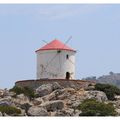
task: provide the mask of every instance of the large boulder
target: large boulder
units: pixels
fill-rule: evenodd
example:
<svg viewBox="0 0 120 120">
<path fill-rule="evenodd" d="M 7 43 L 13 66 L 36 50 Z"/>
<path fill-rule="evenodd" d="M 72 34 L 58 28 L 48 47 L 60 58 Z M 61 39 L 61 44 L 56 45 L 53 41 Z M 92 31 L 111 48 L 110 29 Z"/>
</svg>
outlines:
<svg viewBox="0 0 120 120">
<path fill-rule="evenodd" d="M 36 90 L 36 94 L 40 97 L 44 96 L 49 94 L 55 90 L 63 88 L 56 82 L 53 83 L 49 84 L 44 84 L 37 88 Z"/>
<path fill-rule="evenodd" d="M 60 110 L 64 108 L 64 102 L 61 100 L 57 100 L 53 101 L 48 101 L 40 105 L 41 107 L 45 108 L 48 112 L 51 111 L 55 111 Z"/>
<path fill-rule="evenodd" d="M 92 98 L 97 100 L 101 102 L 104 102 L 108 100 L 108 99 L 105 93 L 101 91 L 85 91 L 85 94 L 87 99 L 91 99 Z"/>
<path fill-rule="evenodd" d="M 28 97 L 23 94 L 19 94 L 21 95 L 17 95 L 17 97 L 12 99 L 12 100 L 16 105 L 27 104 L 25 103 L 30 103 L 30 101 Z"/>
<path fill-rule="evenodd" d="M 7 97 L 9 98 L 4 98 L 0 99 L 0 106 L 11 106 L 12 104 L 11 97 Z"/>
<path fill-rule="evenodd" d="M 36 90 L 36 94 L 40 97 L 50 94 L 53 90 L 52 84 L 44 84 L 42 85 L 38 88 Z"/>
<path fill-rule="evenodd" d="M 48 114 L 47 110 L 42 107 L 32 106 L 34 107 L 30 107 L 30 109 L 28 111 L 28 115 L 31 116 L 48 116 Z"/>
</svg>

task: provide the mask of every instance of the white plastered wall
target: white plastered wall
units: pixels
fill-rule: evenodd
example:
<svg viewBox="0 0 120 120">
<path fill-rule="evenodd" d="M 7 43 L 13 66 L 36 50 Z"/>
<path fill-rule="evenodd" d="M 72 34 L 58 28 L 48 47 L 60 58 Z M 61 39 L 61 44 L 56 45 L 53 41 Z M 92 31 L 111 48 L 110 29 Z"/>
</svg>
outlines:
<svg viewBox="0 0 120 120">
<path fill-rule="evenodd" d="M 65 79 L 66 77 L 66 72 L 69 72 L 70 74 L 70 79 L 75 79 L 75 53 L 74 51 L 60 50 L 60 52 L 57 51 L 59 50 L 45 50 L 41 51 L 38 51 L 37 54 L 37 79 L 41 79 L 45 78 L 52 79 Z M 69 57 L 67 60 L 66 55 L 70 56 Z"/>
</svg>

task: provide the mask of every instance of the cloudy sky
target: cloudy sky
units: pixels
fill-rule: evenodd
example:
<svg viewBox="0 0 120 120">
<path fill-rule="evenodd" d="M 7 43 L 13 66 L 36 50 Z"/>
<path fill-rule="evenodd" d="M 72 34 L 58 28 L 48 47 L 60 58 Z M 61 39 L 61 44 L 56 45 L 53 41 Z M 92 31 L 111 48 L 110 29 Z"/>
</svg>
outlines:
<svg viewBox="0 0 120 120">
<path fill-rule="evenodd" d="M 13 86 L 15 81 L 19 80 L 30 79 L 36 79 L 36 57 L 35 50 L 36 50 L 46 44 L 42 41 L 44 40 L 49 42 L 56 38 L 60 40 L 65 43 L 68 38 L 72 35 L 72 39 L 69 41 L 68 45 L 77 50 L 76 59 L 76 78 L 79 79 L 89 76 L 95 76 L 99 77 L 100 75 L 107 74 L 111 71 L 119 73 L 120 71 L 120 10 L 120 4 L 28 4 L 30 5 L 24 4 L 9 4 L 3 5 L 5 4 L 0 4 L 0 56 L 1 54 L 0 61 L 0 88 L 9 88 Z"/>
</svg>

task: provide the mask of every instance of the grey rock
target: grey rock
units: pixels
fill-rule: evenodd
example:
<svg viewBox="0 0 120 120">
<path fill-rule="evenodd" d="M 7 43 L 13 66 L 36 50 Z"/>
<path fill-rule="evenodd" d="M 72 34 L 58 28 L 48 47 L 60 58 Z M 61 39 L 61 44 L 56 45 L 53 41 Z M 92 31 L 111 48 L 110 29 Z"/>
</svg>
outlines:
<svg viewBox="0 0 120 120">
<path fill-rule="evenodd" d="M 4 95 L 4 90 L 0 89 L 0 97 L 3 97 Z"/>
<path fill-rule="evenodd" d="M 28 100 L 28 97 L 23 94 L 20 94 L 19 96 L 18 94 L 16 98 L 23 100 L 26 100 L 24 101 Z"/>
<path fill-rule="evenodd" d="M 3 116 L 10 116 L 8 114 L 4 113 L 3 112 Z"/>
<path fill-rule="evenodd" d="M 0 101 L 0 106 L 10 106 L 12 104 L 10 102 L 6 101 Z"/>
<path fill-rule="evenodd" d="M 115 99 L 118 100 L 120 100 L 120 95 L 115 95 Z"/>
<path fill-rule="evenodd" d="M 4 90 L 4 96 L 9 96 L 9 90 L 5 89 Z"/>
<path fill-rule="evenodd" d="M 67 97 L 71 95 L 68 93 L 63 93 L 63 94 L 58 96 L 59 101 L 60 100 L 63 100 L 67 98 Z"/>
<path fill-rule="evenodd" d="M 120 100 L 116 100 L 118 101 L 112 101 L 108 102 L 113 104 L 115 108 L 120 109 Z"/>
<path fill-rule="evenodd" d="M 48 111 L 54 111 L 63 109 L 64 105 L 64 102 L 61 100 L 56 100 L 54 101 L 48 101 L 40 105 L 40 106 L 44 108 Z"/>
<path fill-rule="evenodd" d="M 17 94 L 14 92 L 9 92 L 9 96 L 13 97 L 14 96 Z"/>
<path fill-rule="evenodd" d="M 0 106 L 11 106 L 12 104 L 11 98 L 4 98 L 0 99 Z"/>
<path fill-rule="evenodd" d="M 53 90 L 53 85 L 51 84 L 44 84 L 40 86 L 40 87 L 36 89 L 36 94 L 40 97 L 50 94 Z"/>
<path fill-rule="evenodd" d="M 27 114 L 30 107 L 31 107 L 33 106 L 28 103 L 23 103 L 25 104 L 21 104 L 20 107 L 23 111 L 24 110 L 26 114 Z"/>
<path fill-rule="evenodd" d="M 12 98 L 12 101 L 16 104 L 14 105 L 19 105 L 26 104 L 26 103 L 30 104 L 30 101 L 28 97 L 23 94 L 20 94 L 19 96 L 18 94 L 16 98 Z"/>
<path fill-rule="evenodd" d="M 0 116 L 3 116 L 1 112 L 0 111 Z"/>
<path fill-rule="evenodd" d="M 86 97 L 87 99 L 91 99 L 92 98 L 97 100 L 101 102 L 104 102 L 108 100 L 108 99 L 105 93 L 101 91 L 86 91 L 85 94 L 86 92 Z"/>
<path fill-rule="evenodd" d="M 60 83 L 55 82 L 54 83 L 48 84 L 44 84 L 37 88 L 36 90 L 36 94 L 40 97 L 44 96 L 49 94 L 55 90 L 64 88 L 58 84 Z"/>
<path fill-rule="evenodd" d="M 42 107 L 39 107 L 35 106 L 37 107 L 34 106 L 32 107 L 28 110 L 28 115 L 31 116 L 48 116 L 48 114 L 47 110 Z"/>
<path fill-rule="evenodd" d="M 78 116 L 83 112 L 79 110 L 75 110 L 75 112 L 74 116 Z"/>
<path fill-rule="evenodd" d="M 64 100 L 65 98 L 69 98 L 69 97 L 74 91 L 74 89 L 72 88 L 66 88 L 62 89 L 58 89 L 47 95 L 42 97 L 43 100 L 46 101 L 59 100 Z"/>
<path fill-rule="evenodd" d="M 54 112 L 54 114 L 51 115 L 53 116 L 59 116 L 57 117 L 62 116 L 68 116 L 62 111 L 56 111 L 58 112 Z"/>
<path fill-rule="evenodd" d="M 59 93 L 57 98 L 60 100 L 67 99 L 65 98 L 70 98 L 70 96 L 74 94 L 75 89 L 71 88 L 66 88 L 59 90 Z"/>
<path fill-rule="evenodd" d="M 58 99 L 57 98 L 57 96 L 55 91 L 53 91 L 53 92 L 45 96 L 41 97 L 41 98 L 44 102 L 54 100 Z"/>
<path fill-rule="evenodd" d="M 51 114 L 51 116 L 74 116 L 74 109 L 68 108 L 65 109 L 56 111 Z"/>
<path fill-rule="evenodd" d="M 116 109 L 115 111 L 117 112 L 118 116 L 120 116 L 120 109 Z"/>
<path fill-rule="evenodd" d="M 42 98 L 40 96 L 39 98 L 35 98 L 33 101 L 33 104 L 36 105 L 34 106 L 39 105 L 44 102 Z"/>
<path fill-rule="evenodd" d="M 60 89 L 64 88 L 57 82 L 55 82 L 51 85 L 53 85 L 53 90 Z"/>
<path fill-rule="evenodd" d="M 71 106 L 72 108 L 76 108 L 81 102 L 80 100 L 76 100 L 74 101 L 73 101 Z"/>
<path fill-rule="evenodd" d="M 68 108 L 65 109 L 61 111 L 67 116 L 74 116 L 74 111 L 75 113 L 74 109 Z"/>
</svg>

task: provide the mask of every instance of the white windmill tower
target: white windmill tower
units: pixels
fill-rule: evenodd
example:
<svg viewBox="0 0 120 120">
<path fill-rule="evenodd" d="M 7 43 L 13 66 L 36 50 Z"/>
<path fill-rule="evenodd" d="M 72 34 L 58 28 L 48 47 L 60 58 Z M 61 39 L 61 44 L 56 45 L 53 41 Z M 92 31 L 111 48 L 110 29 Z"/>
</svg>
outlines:
<svg viewBox="0 0 120 120">
<path fill-rule="evenodd" d="M 56 39 L 52 41 L 36 51 L 37 55 L 37 79 L 75 79 L 75 55 L 76 51 L 73 49 L 69 47 L 65 44 L 64 44 L 58 40 Z"/>
</svg>

